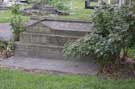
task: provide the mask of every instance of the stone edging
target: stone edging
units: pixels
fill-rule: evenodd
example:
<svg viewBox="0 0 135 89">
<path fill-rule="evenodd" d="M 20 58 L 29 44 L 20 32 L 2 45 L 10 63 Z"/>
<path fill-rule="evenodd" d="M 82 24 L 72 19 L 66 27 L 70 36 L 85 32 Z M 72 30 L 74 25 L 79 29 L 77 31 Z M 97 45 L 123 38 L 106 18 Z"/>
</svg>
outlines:
<svg viewBox="0 0 135 89">
<path fill-rule="evenodd" d="M 77 23 L 88 23 L 92 24 L 92 22 L 88 21 L 81 20 L 77 19 L 69 19 L 59 18 L 49 17 L 45 17 L 40 19 L 34 18 L 30 18 L 34 21 L 32 23 L 27 25 L 26 27 L 28 27 L 36 24 L 44 21 L 53 21 L 60 22 L 64 22 Z"/>
<path fill-rule="evenodd" d="M 47 21 L 53 21 L 66 22 L 72 22 L 85 23 L 93 23 L 91 21 L 87 21 L 78 19 L 69 19 L 61 18 L 47 17 L 39 18 L 39 19 L 35 17 L 31 17 L 32 20 Z"/>
</svg>

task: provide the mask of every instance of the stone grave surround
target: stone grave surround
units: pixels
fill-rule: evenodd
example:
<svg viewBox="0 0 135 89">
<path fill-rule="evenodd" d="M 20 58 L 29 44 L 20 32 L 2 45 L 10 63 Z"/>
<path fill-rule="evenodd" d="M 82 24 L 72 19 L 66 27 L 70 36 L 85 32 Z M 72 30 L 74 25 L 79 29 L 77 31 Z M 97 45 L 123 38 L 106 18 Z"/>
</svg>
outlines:
<svg viewBox="0 0 135 89">
<path fill-rule="evenodd" d="M 69 13 L 59 10 L 56 8 L 52 6 L 42 3 L 36 3 L 35 6 L 34 4 L 32 8 L 28 8 L 21 11 L 25 14 L 23 15 L 30 15 L 32 17 L 33 16 L 37 16 L 37 17 L 41 16 L 54 15 L 69 15 Z"/>
<path fill-rule="evenodd" d="M 27 30 L 21 34 L 20 41 L 18 42 L 16 42 L 16 49 L 15 56 L 31 57 L 42 58 L 60 59 L 68 59 L 64 56 L 63 52 L 64 44 L 68 42 L 72 42 L 89 33 L 92 31 L 92 24 L 89 22 L 82 21 L 68 20 L 59 20 L 47 18 L 39 21 L 31 21 L 28 23 Z"/>
<path fill-rule="evenodd" d="M 57 9 L 53 7 L 47 5 L 43 5 L 45 6 L 39 4 L 35 4 L 32 8 L 28 8 L 23 10 L 22 13 L 23 11 L 24 15 L 28 15 L 35 16 L 35 15 L 40 16 L 51 14 L 57 14 L 56 11 Z"/>
</svg>

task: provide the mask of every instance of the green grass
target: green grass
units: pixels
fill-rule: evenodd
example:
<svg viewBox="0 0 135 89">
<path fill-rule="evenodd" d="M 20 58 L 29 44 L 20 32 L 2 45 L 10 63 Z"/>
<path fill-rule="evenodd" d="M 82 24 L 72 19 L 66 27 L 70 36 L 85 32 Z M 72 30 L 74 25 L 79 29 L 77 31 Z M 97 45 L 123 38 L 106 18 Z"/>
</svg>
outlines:
<svg viewBox="0 0 135 89">
<path fill-rule="evenodd" d="M 96 78 L 98 77 L 92 76 L 88 76 L 70 75 L 58 75 L 40 74 L 31 74 L 23 72 L 7 70 L 8 69 L 0 69 L 0 89 L 135 89 L 135 80 L 116 80 L 103 80 Z"/>
<path fill-rule="evenodd" d="M 70 14 L 69 16 L 57 16 L 54 18 L 58 18 L 73 19 L 88 20 L 89 22 L 90 18 L 90 14 L 93 13 L 93 10 L 87 9 L 85 9 L 85 5 L 84 0 L 67 0 L 69 1 L 66 0 L 65 1 L 67 5 L 69 10 L 67 12 L 71 13 Z M 0 23 L 3 23 L 10 22 L 10 20 L 13 16 L 10 10 L 2 10 L 4 11 L 0 11 Z M 25 6 L 21 6 L 22 9 L 25 8 L 31 7 L 31 5 L 27 5 Z M 28 19 L 28 17 L 24 16 L 23 17 L 24 19 Z M 96 4 L 97 3 L 92 3 L 92 5 Z"/>
<path fill-rule="evenodd" d="M 0 13 L 0 23 L 9 23 L 11 19 L 13 16 L 11 12 L 11 10 L 1 10 Z M 24 16 L 22 16 L 23 20 L 27 21 L 29 18 L 30 17 Z"/>
<path fill-rule="evenodd" d="M 9 22 L 12 17 L 12 14 L 10 10 L 2 10 L 4 11 L 0 11 L 0 23 L 2 23 Z"/>
<path fill-rule="evenodd" d="M 93 12 L 94 10 L 89 9 L 85 9 L 85 5 L 84 0 L 67 0 L 69 1 L 66 0 L 69 10 L 68 11 L 70 14 L 70 16 L 59 16 L 60 18 L 64 18 L 75 19 L 88 20 L 90 20 L 90 16 Z M 92 5 L 95 5 L 97 3 L 92 3 Z"/>
<path fill-rule="evenodd" d="M 10 9 L 6 9 L 8 10 L 1 10 L 0 13 L 0 23 L 9 23 L 10 22 L 12 17 L 13 17 L 13 15 Z M 20 8 L 22 9 L 32 7 L 32 5 L 21 5 Z M 29 20 L 30 18 L 27 16 L 25 16 L 21 15 L 24 21 L 24 22 Z"/>
</svg>

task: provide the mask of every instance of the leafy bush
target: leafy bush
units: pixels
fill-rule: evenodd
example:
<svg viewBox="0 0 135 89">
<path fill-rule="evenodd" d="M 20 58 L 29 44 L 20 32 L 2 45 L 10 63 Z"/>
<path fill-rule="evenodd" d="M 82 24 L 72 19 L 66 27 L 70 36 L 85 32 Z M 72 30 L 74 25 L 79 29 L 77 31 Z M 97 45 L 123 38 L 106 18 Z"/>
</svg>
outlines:
<svg viewBox="0 0 135 89">
<path fill-rule="evenodd" d="M 68 2 L 61 0 L 48 0 L 48 3 L 53 6 L 59 9 L 60 10 L 68 10 L 68 6 L 65 4 Z"/>
<path fill-rule="evenodd" d="M 14 41 L 19 41 L 20 35 L 20 33 L 24 31 L 25 29 L 24 23 L 22 17 L 18 15 L 19 16 L 14 16 L 11 20 L 11 24 L 14 35 Z"/>
<path fill-rule="evenodd" d="M 68 10 L 68 8 L 65 4 L 64 2 L 58 2 L 56 5 L 57 8 L 61 10 Z"/>
<path fill-rule="evenodd" d="M 15 4 L 12 8 L 11 6 L 12 10 L 12 14 L 14 15 L 11 19 L 10 24 L 11 24 L 14 35 L 14 41 L 19 41 L 20 35 L 20 33 L 24 31 L 25 29 L 23 22 L 23 19 L 20 12 L 20 6 L 17 4 Z"/>
<path fill-rule="evenodd" d="M 67 56 L 83 56 L 92 55 L 96 56 L 100 64 L 104 67 L 107 65 L 114 65 L 118 63 L 119 63 L 120 59 L 121 59 L 125 60 L 127 56 L 128 48 L 132 46 L 134 43 L 135 37 L 134 39 L 135 33 L 135 29 L 132 28 L 135 26 L 135 20 L 131 18 L 133 17 L 132 14 L 130 14 L 129 8 L 123 7 L 121 8 L 109 6 L 103 6 L 103 7 L 96 9 L 96 10 L 92 17 L 92 21 L 94 25 L 95 29 L 95 31 L 82 38 L 71 44 L 71 43 L 68 45 L 66 45 L 64 51 Z"/>
<path fill-rule="evenodd" d="M 10 42 L 4 41 L 0 41 L 0 51 L 3 50 L 8 50 L 9 51 L 14 50 L 14 41 L 8 41 Z"/>
<path fill-rule="evenodd" d="M 4 41 L 0 41 L 0 58 L 4 59 L 10 57 L 14 55 L 14 41 L 8 41 L 10 42 Z"/>
<path fill-rule="evenodd" d="M 1 41 L 0 42 L 0 49 L 6 49 L 7 47 L 7 42 Z"/>
<path fill-rule="evenodd" d="M 39 2 L 40 1 L 34 0 L 28 0 L 26 1 L 30 4 Z"/>
<path fill-rule="evenodd" d="M 21 14 L 20 7 L 20 5 L 16 4 L 12 6 L 11 9 L 12 14 L 17 15 Z"/>
</svg>

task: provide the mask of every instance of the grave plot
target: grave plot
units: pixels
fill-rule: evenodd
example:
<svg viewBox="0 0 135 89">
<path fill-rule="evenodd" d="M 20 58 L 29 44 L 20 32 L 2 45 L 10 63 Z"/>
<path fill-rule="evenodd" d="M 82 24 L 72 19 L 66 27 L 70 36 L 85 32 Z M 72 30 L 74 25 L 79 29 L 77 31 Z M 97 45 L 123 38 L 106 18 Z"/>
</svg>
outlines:
<svg viewBox="0 0 135 89">
<path fill-rule="evenodd" d="M 56 15 L 62 15 L 63 16 L 64 15 L 65 16 L 70 14 L 66 12 L 58 9 L 54 7 L 47 4 L 42 3 L 38 3 L 36 4 L 35 4 L 31 7 L 33 8 L 29 8 L 22 10 L 22 11 L 24 15 L 27 15 L 32 17 L 33 16 L 37 16 L 37 17 L 41 16 L 45 16 Z"/>
<path fill-rule="evenodd" d="M 20 42 L 17 42 L 16 45 L 16 53 L 15 51 L 16 56 L 31 57 L 44 58 L 65 59 L 65 57 L 63 53 L 64 44 L 68 42 L 74 41 L 87 34 L 92 31 L 92 26 L 90 22 L 80 21 L 62 20 L 58 20 L 48 19 L 50 18 L 39 21 L 34 21 L 30 22 L 28 26 L 27 25 L 27 30 L 21 34 Z"/>
</svg>

